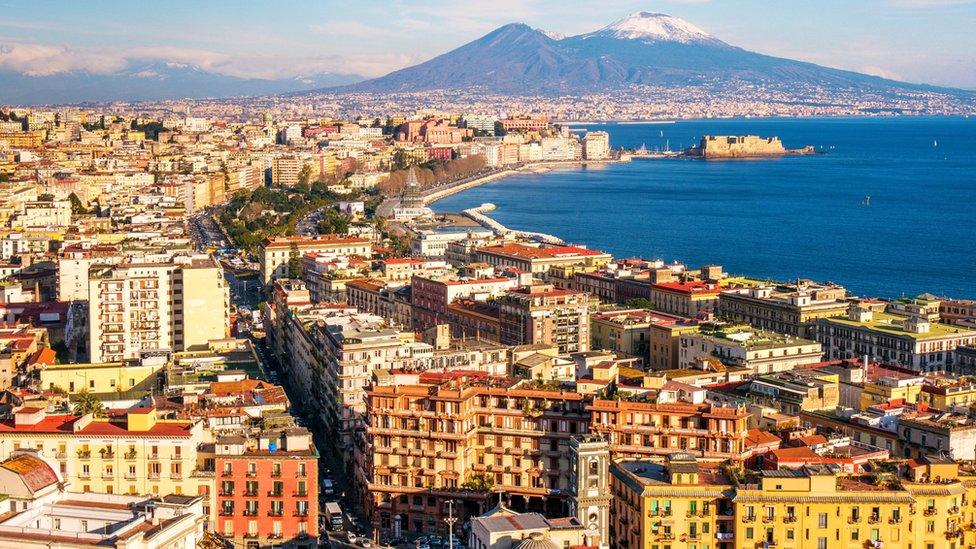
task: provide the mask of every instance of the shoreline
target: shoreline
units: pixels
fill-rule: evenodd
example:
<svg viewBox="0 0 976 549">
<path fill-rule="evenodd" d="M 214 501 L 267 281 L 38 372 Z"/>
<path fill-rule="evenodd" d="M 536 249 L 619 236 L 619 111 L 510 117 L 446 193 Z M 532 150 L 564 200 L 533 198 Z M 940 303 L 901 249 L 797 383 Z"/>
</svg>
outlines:
<svg viewBox="0 0 976 549">
<path fill-rule="evenodd" d="M 425 206 L 429 206 L 445 198 L 479 186 L 520 174 L 545 172 L 561 168 L 580 169 L 590 165 L 595 166 L 631 162 L 630 157 L 623 159 L 555 161 L 534 162 L 492 173 L 452 187 L 437 190 L 423 197 Z"/>
</svg>

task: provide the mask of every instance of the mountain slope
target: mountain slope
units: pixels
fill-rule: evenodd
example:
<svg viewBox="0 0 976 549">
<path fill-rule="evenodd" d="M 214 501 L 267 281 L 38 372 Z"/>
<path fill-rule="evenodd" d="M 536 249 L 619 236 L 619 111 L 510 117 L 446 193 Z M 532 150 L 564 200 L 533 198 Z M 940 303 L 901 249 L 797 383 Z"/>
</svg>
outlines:
<svg viewBox="0 0 976 549">
<path fill-rule="evenodd" d="M 80 71 L 40 76 L 33 76 L 11 71 L 0 71 L 0 89 L 4 90 L 2 101 L 8 104 L 42 104 L 117 101 L 139 101 L 169 99 L 264 95 L 315 89 L 321 87 L 343 85 L 363 80 L 360 76 L 327 73 L 301 77 L 278 79 L 254 79 L 234 77 L 206 71 L 191 65 L 172 63 L 153 63 L 130 67 L 118 72 L 109 74 L 96 74 Z"/>
<path fill-rule="evenodd" d="M 933 87 L 897 82 L 854 72 L 829 68 L 810 63 L 764 55 L 727 44 L 684 20 L 659 13 L 640 12 L 617 21 L 595 32 L 558 39 L 559 35 L 534 29 L 524 24 L 509 24 L 465 45 L 421 64 L 396 71 L 384 76 L 339 89 L 352 91 L 385 92 L 481 87 L 489 91 L 518 94 L 551 93 L 580 93 L 618 89 L 631 84 L 677 86 L 736 81 L 779 86 L 819 85 L 840 89 L 860 89 L 883 93 L 896 90 L 938 89 Z"/>
<path fill-rule="evenodd" d="M 391 92 L 395 91 L 483 85 L 487 82 L 508 89 L 530 86 L 560 78 L 563 73 L 571 69 L 575 60 L 564 52 L 557 41 L 541 31 L 517 23 L 503 26 L 475 41 L 421 64 L 394 72 L 382 77 L 368 81 L 365 85 L 355 84 L 345 89 Z"/>
</svg>

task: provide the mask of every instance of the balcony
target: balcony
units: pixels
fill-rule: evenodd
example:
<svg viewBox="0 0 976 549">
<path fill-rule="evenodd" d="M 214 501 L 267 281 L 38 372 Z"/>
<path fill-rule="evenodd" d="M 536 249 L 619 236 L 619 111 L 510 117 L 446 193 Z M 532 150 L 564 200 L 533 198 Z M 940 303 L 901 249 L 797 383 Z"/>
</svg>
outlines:
<svg viewBox="0 0 976 549">
<path fill-rule="evenodd" d="M 770 523 L 775 522 L 775 515 L 765 515 L 767 516 L 763 516 L 762 521 L 764 523 Z"/>
<path fill-rule="evenodd" d="M 55 453 L 55 459 L 62 460 L 66 459 L 67 453 L 64 451 L 59 451 Z"/>
<path fill-rule="evenodd" d="M 283 513 L 283 511 L 279 509 L 277 510 L 273 509 L 268 512 L 268 516 L 277 517 L 281 517 Z"/>
<path fill-rule="evenodd" d="M 276 478 L 278 478 L 282 476 L 282 474 L 280 470 L 276 471 L 272 471 L 271 473 L 271 477 Z"/>
<path fill-rule="evenodd" d="M 755 522 L 756 518 L 754 515 L 745 515 L 742 520 L 746 523 L 750 523 Z"/>
<path fill-rule="evenodd" d="M 106 479 L 110 480 L 115 478 L 114 472 L 103 472 L 102 475 L 102 479 Z"/>
<path fill-rule="evenodd" d="M 102 459 L 107 459 L 105 460 L 114 459 L 116 454 L 112 451 L 105 451 L 103 450 L 99 452 Z"/>
<path fill-rule="evenodd" d="M 283 497 L 283 491 L 277 490 L 270 490 L 266 493 L 268 497 Z"/>
<path fill-rule="evenodd" d="M 716 539 L 721 542 L 722 541 L 732 541 L 734 538 L 734 532 L 716 532 Z"/>
<path fill-rule="evenodd" d="M 935 508 L 934 507 L 930 507 L 925 509 L 923 513 L 925 517 L 926 516 L 934 516 L 937 512 Z"/>
<path fill-rule="evenodd" d="M 232 508 L 222 508 L 219 513 L 222 516 L 233 516 L 234 514 L 234 509 Z"/>
<path fill-rule="evenodd" d="M 226 470 L 226 469 L 221 472 L 221 476 L 225 477 L 229 477 L 233 476 L 233 471 L 231 470 Z"/>
<path fill-rule="evenodd" d="M 147 478 L 151 480 L 156 480 L 160 479 L 160 475 L 161 476 L 159 472 L 152 472 L 148 473 Z"/>
<path fill-rule="evenodd" d="M 247 471 L 246 474 L 247 477 L 251 477 L 252 478 L 257 476 L 257 472 L 255 471 Z"/>
<path fill-rule="evenodd" d="M 861 522 L 861 517 L 859 516 L 850 516 L 848 519 L 848 523 L 851 524 L 856 524 Z"/>
<path fill-rule="evenodd" d="M 258 495 L 258 491 L 256 490 L 245 490 L 244 495 L 247 497 L 257 497 Z"/>
<path fill-rule="evenodd" d="M 132 480 L 137 478 L 137 476 L 135 473 L 127 472 L 126 474 L 125 472 L 124 478 L 128 480 Z"/>
<path fill-rule="evenodd" d="M 249 509 L 245 509 L 243 513 L 244 516 L 257 516 L 258 512 L 257 509 L 252 509 L 254 510 Z"/>
<path fill-rule="evenodd" d="M 79 459 L 86 460 L 91 458 L 91 451 L 89 450 L 78 450 L 77 452 L 77 456 Z"/>
<path fill-rule="evenodd" d="M 294 497 L 307 497 L 309 492 L 305 491 L 296 491 L 292 493 L 293 498 Z"/>
<path fill-rule="evenodd" d="M 869 524 L 877 524 L 879 521 L 879 516 L 877 515 L 871 515 L 867 520 L 868 525 Z"/>
<path fill-rule="evenodd" d="M 222 490 L 218 492 L 220 496 L 225 497 L 232 497 L 234 496 L 234 492 L 233 490 L 225 491 L 227 490 Z"/>
<path fill-rule="evenodd" d="M 899 516 L 895 516 L 897 517 L 891 517 L 889 520 L 889 524 L 899 524 L 902 522 L 902 518 Z"/>
<path fill-rule="evenodd" d="M 791 514 L 784 517 L 784 523 L 794 523 L 797 521 L 797 517 L 795 515 Z"/>
<path fill-rule="evenodd" d="M 305 510 L 296 510 L 294 514 L 294 516 L 299 517 L 307 517 L 308 513 L 307 509 Z"/>
<path fill-rule="evenodd" d="M 137 456 L 137 451 L 133 449 L 134 450 L 127 451 L 124 455 L 124 459 L 129 460 L 135 460 Z"/>
</svg>

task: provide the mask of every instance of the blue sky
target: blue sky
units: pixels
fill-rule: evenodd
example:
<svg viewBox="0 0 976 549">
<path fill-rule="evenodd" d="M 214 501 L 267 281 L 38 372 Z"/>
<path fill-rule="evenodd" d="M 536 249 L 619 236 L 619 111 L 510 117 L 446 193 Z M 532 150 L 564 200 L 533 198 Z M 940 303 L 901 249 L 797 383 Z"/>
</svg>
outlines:
<svg viewBox="0 0 976 549">
<path fill-rule="evenodd" d="M 431 58 L 510 22 L 525 22 L 535 27 L 572 34 L 594 30 L 637 10 L 658 11 L 681 17 L 727 42 L 751 50 L 911 81 L 976 88 L 976 0 L 662 0 L 652 1 L 610 0 L 578 2 L 571 0 L 463 0 L 255 1 L 208 0 L 204 1 L 94 0 L 78 1 L 0 0 L 0 68 L 41 75 L 80 69 L 96 72 L 112 72 L 128 65 L 160 61 L 185 63 L 236 76 L 280 77 L 329 71 L 374 76 Z"/>
</svg>

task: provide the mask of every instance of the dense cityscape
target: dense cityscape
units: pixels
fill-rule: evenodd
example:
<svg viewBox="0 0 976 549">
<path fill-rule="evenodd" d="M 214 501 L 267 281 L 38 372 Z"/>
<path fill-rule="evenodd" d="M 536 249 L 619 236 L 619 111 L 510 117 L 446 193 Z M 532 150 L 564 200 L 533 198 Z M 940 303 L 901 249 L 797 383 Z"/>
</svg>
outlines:
<svg viewBox="0 0 976 549">
<path fill-rule="evenodd" d="M 0 544 L 103 545 L 133 547 L 291 547 L 404 544 L 414 547 L 693 547 L 820 546 L 962 547 L 976 542 L 973 505 L 976 500 L 976 302 L 963 296 L 889 299 L 853 295 L 840 285 L 803 279 L 777 282 L 727 274 L 720 265 L 691 266 L 648 258 L 622 258 L 550 235 L 508 229 L 478 209 L 444 215 L 429 208 L 439 198 L 520 170 L 638 160 L 634 152 L 612 150 L 607 132 L 571 132 L 548 115 L 433 112 L 356 118 L 282 117 L 281 111 L 226 116 L 179 116 L 172 104 L 163 118 L 119 108 L 7 108 L 1 112 L 3 235 L 1 486 Z"/>
</svg>

